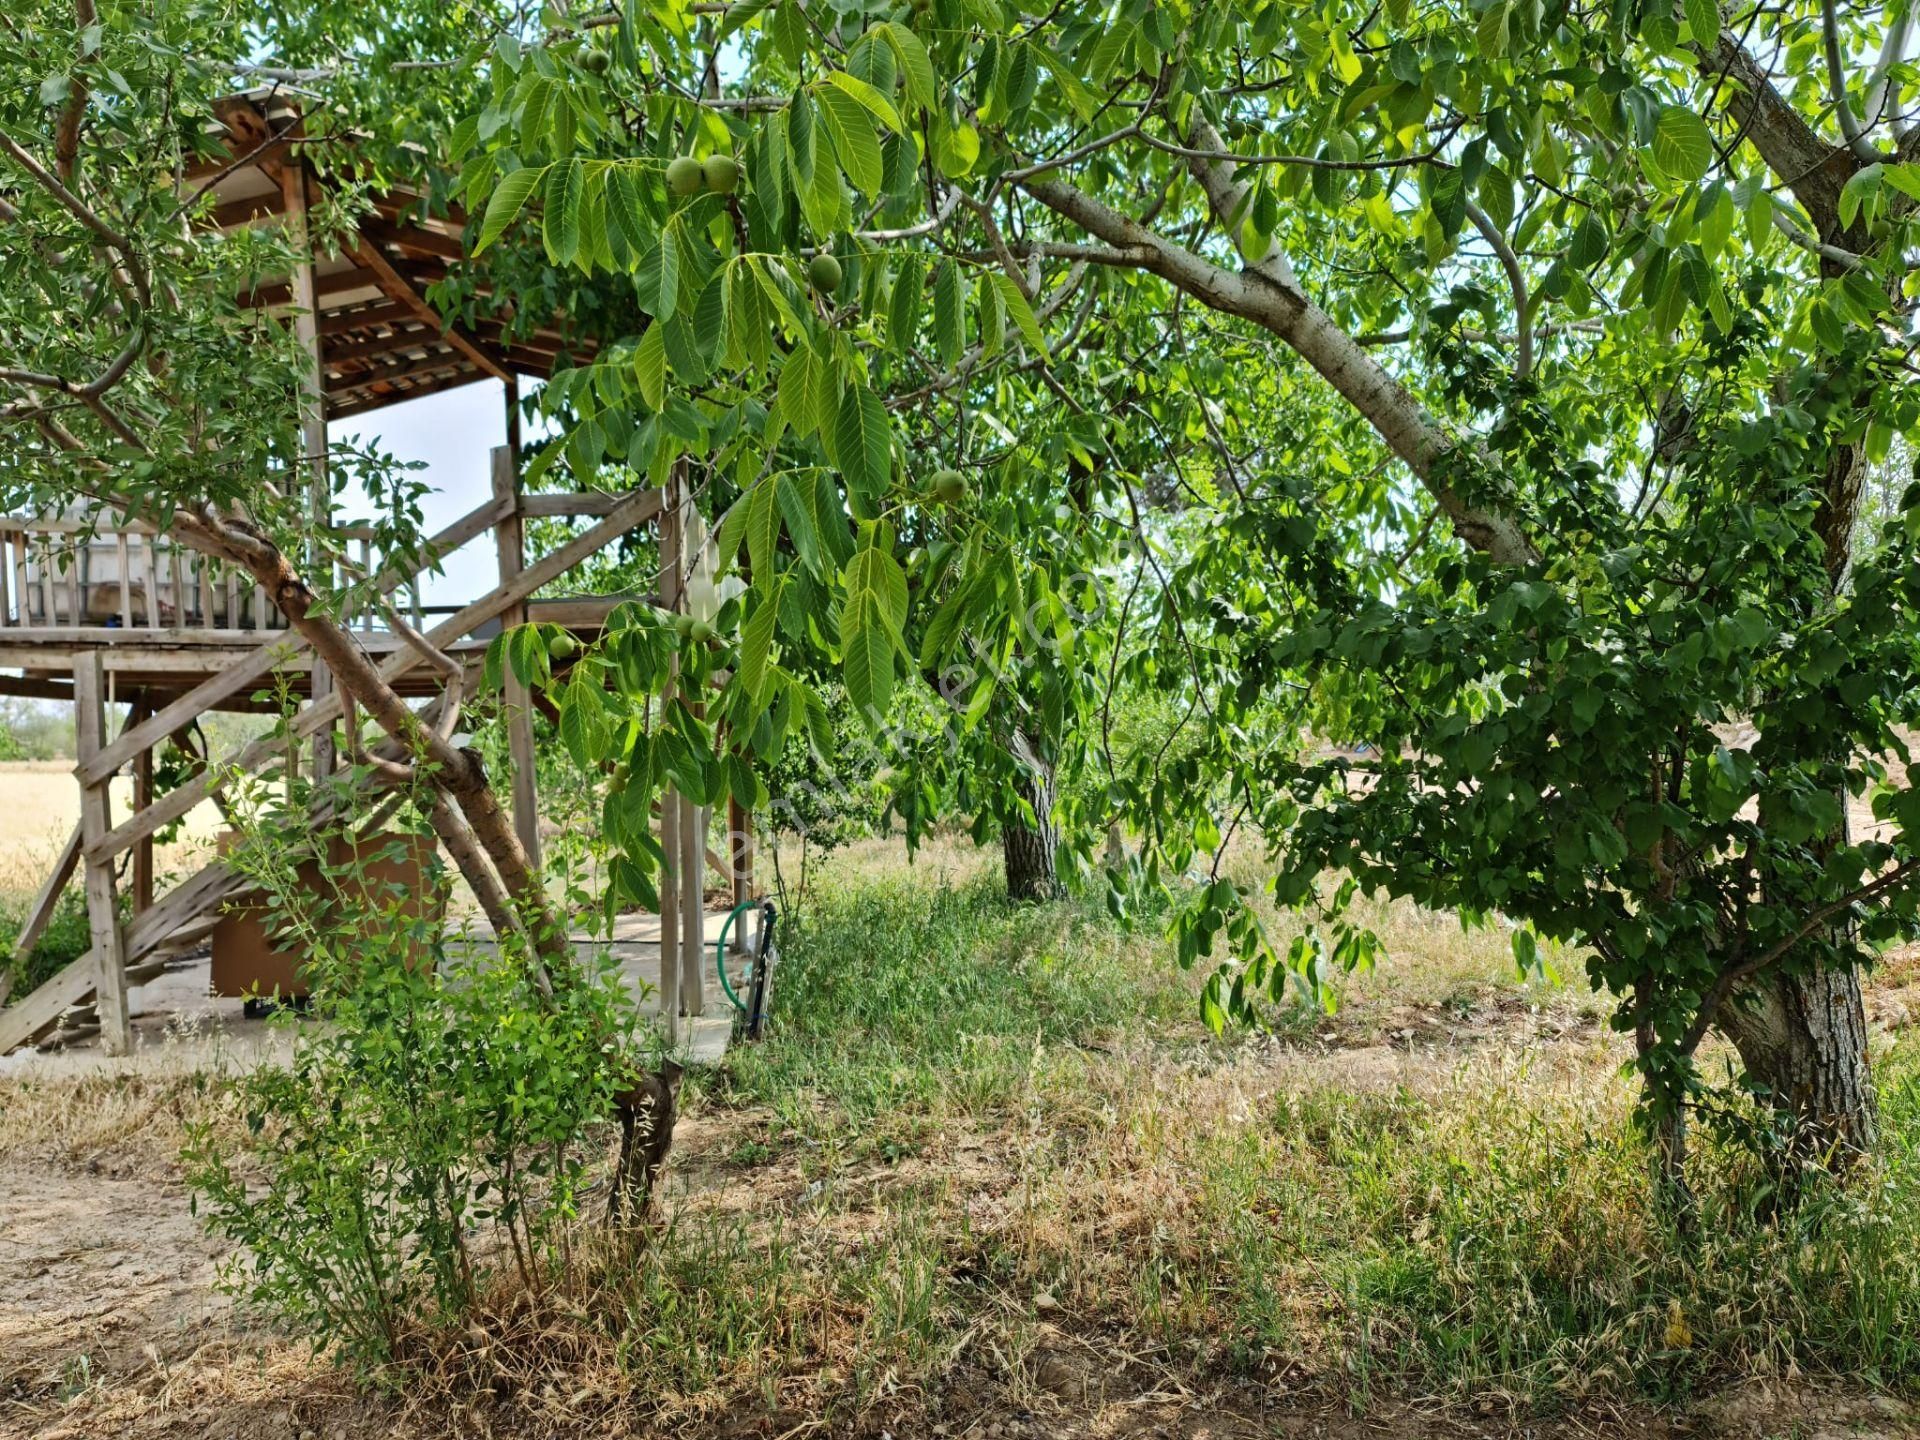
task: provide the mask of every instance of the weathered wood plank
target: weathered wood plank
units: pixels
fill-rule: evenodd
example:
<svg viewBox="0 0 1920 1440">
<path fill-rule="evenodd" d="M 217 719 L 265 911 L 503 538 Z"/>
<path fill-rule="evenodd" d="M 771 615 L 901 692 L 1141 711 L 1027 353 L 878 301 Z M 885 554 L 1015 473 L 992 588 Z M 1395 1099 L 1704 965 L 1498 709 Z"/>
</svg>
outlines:
<svg viewBox="0 0 1920 1440">
<path fill-rule="evenodd" d="M 532 702 L 529 687 L 508 667 L 504 688 L 511 770 L 511 797 L 516 834 L 534 870 L 540 869 L 540 852 Z M 518 471 L 513 445 L 503 445 L 491 451 L 491 479 L 493 493 L 504 514 L 494 530 L 500 583 L 509 585 L 524 568 L 524 525 L 514 505 L 518 490 Z M 526 600 L 510 605 L 500 616 L 503 629 L 524 624 L 529 617 Z"/>
<path fill-rule="evenodd" d="M 601 522 L 523 571 L 511 585 L 501 585 L 428 631 L 429 641 L 443 648 L 604 547 L 626 531 L 652 518 L 662 508 L 658 491 L 634 492 L 625 503 Z M 204 775 L 170 792 L 148 809 L 87 847 L 88 857 L 111 858 L 139 839 L 179 817 L 223 785 L 233 770 L 250 771 L 281 752 L 282 742 L 273 736 L 250 744 L 236 756 L 209 768 Z M 303 710 L 292 723 L 293 738 L 304 739 L 339 716 L 341 707 L 338 693 Z M 389 683 L 419 665 L 419 654 L 410 647 L 402 647 L 381 665 L 381 674 Z"/>
<path fill-rule="evenodd" d="M 95 856 L 90 850 L 111 828 L 107 780 L 83 786 L 81 799 L 83 842 L 88 848 L 85 865 L 85 886 L 93 954 L 95 961 L 93 982 L 105 1046 L 111 1054 L 125 1054 L 131 1049 L 132 1037 L 127 991 L 125 945 L 118 914 L 111 856 Z M 104 729 L 104 672 L 97 652 L 78 657 L 74 665 L 76 753 L 83 763 L 102 748 Z"/>
<path fill-rule="evenodd" d="M 16 968 L 28 957 L 46 928 L 61 897 L 76 868 L 82 845 L 83 828 L 77 823 L 56 858 L 55 864 L 30 905 L 13 949 Z M 0 999 L 5 999 L 5 992 L 0 990 Z"/>
<path fill-rule="evenodd" d="M 295 632 L 269 643 L 244 663 L 216 674 L 104 748 L 94 765 L 82 767 L 79 773 L 87 782 L 112 773 L 136 753 L 155 744 L 224 699 L 261 681 L 275 669 L 290 665 L 306 647 L 306 641 Z M 446 555 L 483 533 L 499 519 L 499 502 L 490 500 L 448 525 L 426 542 L 424 552 L 435 557 Z M 409 577 L 396 567 L 382 574 L 380 584 L 384 594 Z"/>
</svg>

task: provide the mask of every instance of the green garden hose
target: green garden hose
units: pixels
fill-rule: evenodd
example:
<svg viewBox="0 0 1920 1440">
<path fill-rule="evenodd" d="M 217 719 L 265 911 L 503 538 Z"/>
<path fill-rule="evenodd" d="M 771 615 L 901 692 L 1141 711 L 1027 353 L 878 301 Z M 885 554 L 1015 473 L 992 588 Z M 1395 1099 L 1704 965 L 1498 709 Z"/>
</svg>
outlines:
<svg viewBox="0 0 1920 1440">
<path fill-rule="evenodd" d="M 726 940 L 735 921 L 742 911 L 756 908 L 759 902 L 754 900 L 748 900 L 734 907 L 727 916 L 715 945 L 716 967 L 724 993 L 737 1011 L 743 1014 L 748 1013 L 748 1006 L 738 997 L 728 977 L 724 961 Z"/>
</svg>

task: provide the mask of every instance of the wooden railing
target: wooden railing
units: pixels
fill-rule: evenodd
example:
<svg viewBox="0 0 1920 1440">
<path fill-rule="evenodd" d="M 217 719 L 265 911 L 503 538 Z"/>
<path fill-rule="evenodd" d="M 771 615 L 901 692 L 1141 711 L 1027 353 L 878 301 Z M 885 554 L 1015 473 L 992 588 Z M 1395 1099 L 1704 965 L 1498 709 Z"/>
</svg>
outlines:
<svg viewBox="0 0 1920 1440">
<path fill-rule="evenodd" d="M 141 522 L 0 516 L 0 629 L 31 634 L 57 631 L 66 639 L 76 631 L 195 632 L 234 636 L 283 632 L 286 622 L 262 588 L 240 569 L 212 560 Z M 349 563 L 363 576 L 373 571 L 371 526 L 345 526 L 334 532 L 349 556 L 334 578 L 344 582 Z M 422 613 L 416 576 L 401 583 L 398 603 L 419 618 Z M 368 632 L 385 627 L 370 606 L 350 616 L 349 627 Z"/>
<path fill-rule="evenodd" d="M 0 517 L 0 626 L 19 630 L 272 631 L 285 626 L 263 589 L 237 569 L 219 565 L 140 522 L 96 523 L 87 520 Z"/>
</svg>

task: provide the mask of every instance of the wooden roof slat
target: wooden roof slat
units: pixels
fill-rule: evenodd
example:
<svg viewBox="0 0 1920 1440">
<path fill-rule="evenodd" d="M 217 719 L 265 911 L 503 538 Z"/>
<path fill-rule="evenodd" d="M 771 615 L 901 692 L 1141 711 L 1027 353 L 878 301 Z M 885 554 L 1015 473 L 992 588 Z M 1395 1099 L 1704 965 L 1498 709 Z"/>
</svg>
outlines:
<svg viewBox="0 0 1920 1440">
<path fill-rule="evenodd" d="M 469 358 L 456 352 L 445 351 L 411 361 L 375 368 L 341 379 L 329 379 L 326 392 L 330 398 L 349 395 L 377 384 L 410 379 L 454 368 L 473 368 Z"/>
<path fill-rule="evenodd" d="M 328 409 L 328 420 L 340 420 L 375 411 L 396 403 L 439 393 L 492 378 L 482 373 L 470 369 L 445 378 L 416 385 L 389 393 L 373 395 L 336 406 L 330 403 Z"/>
<path fill-rule="evenodd" d="M 444 340 L 438 331 L 424 328 L 397 331 L 389 335 L 350 339 L 339 339 L 326 347 L 325 360 L 329 366 L 385 356 L 416 349 L 444 346 Z"/>
<path fill-rule="evenodd" d="M 411 306 L 384 300 L 377 303 L 365 304 L 355 308 L 328 309 L 323 305 L 319 326 L 322 336 L 346 334 L 362 329 L 408 319 L 417 319 L 417 313 Z"/>
<path fill-rule="evenodd" d="M 511 373 L 497 356 L 463 333 L 457 325 L 443 319 L 416 288 L 414 281 L 393 264 L 377 243 L 363 236 L 359 240 L 353 252 L 362 263 L 379 275 L 381 287 L 396 302 L 414 305 L 421 319 L 437 328 L 447 341 L 485 372 L 502 380 L 508 379 Z"/>
</svg>

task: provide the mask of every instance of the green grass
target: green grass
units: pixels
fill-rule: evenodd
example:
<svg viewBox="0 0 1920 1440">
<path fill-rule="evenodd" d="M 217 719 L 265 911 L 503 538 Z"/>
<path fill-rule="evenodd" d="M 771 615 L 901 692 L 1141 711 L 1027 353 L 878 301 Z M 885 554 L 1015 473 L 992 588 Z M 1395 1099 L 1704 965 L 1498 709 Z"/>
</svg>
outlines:
<svg viewBox="0 0 1920 1440">
<path fill-rule="evenodd" d="M 1030 1086 L 1036 1067 L 1068 1066 L 1108 1040 L 1198 1014 L 1177 974 L 1144 964 L 1100 918 L 1075 906 L 1008 906 L 991 876 L 951 888 L 896 874 L 879 880 L 840 875 L 823 882 L 804 926 L 785 938 L 774 1003 L 777 1018 L 767 1043 L 733 1052 L 725 1090 L 732 1102 L 769 1104 L 794 1129 L 861 1129 L 1004 1111 Z"/>
<path fill-rule="evenodd" d="M 1059 1296 L 1062 1322 L 1186 1356 L 1199 1371 L 1289 1376 L 1362 1407 L 1375 1397 L 1438 1395 L 1547 1413 L 1595 1400 L 1681 1401 L 1738 1375 L 1807 1373 L 1911 1392 L 1920 1381 L 1920 1062 L 1911 1042 L 1880 1065 L 1885 1143 L 1871 1168 L 1844 1192 L 1817 1193 L 1781 1221 L 1768 1220 L 1758 1168 L 1739 1152 L 1699 1137 L 1700 1240 L 1689 1245 L 1653 1212 L 1621 1053 L 1605 1035 L 1476 1042 L 1355 1084 L 1347 1054 L 1302 1043 L 1240 1051 L 1200 1033 L 1189 988 L 1151 937 L 1122 937 L 1082 908 L 1008 909 L 985 880 L 949 887 L 896 873 L 870 879 L 842 870 L 821 886 L 807 927 L 789 938 L 770 1039 L 735 1053 L 705 1099 L 740 1122 L 716 1156 L 739 1191 L 775 1192 L 774 1175 L 794 1174 L 793 1189 L 765 1194 L 755 1243 L 662 1250 L 655 1279 L 699 1255 L 702 1293 L 728 1292 L 761 1313 L 779 1296 L 831 1294 L 836 1312 L 863 1318 L 833 1346 L 816 1337 L 793 1353 L 798 1369 L 875 1344 L 899 1375 L 937 1365 L 944 1340 L 1026 1313 L 1036 1295 Z M 1375 976 L 1351 1006 L 1386 1005 L 1433 988 L 1403 950 L 1407 984 Z M 1487 955 L 1450 953 L 1447 970 L 1479 967 L 1497 991 L 1502 935 L 1487 936 Z M 761 1384 L 782 1368 L 774 1335 L 755 1370 Z M 680 1237 L 701 1213 L 697 1195 L 680 1211 Z M 779 1254 L 790 1262 L 784 1289 L 765 1270 Z"/>
</svg>

